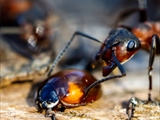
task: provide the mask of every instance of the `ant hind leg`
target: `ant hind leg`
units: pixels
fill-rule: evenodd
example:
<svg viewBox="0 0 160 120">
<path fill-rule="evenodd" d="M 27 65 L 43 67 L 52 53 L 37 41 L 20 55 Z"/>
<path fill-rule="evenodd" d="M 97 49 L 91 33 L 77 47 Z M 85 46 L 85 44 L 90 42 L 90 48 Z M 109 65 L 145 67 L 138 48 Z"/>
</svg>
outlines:
<svg viewBox="0 0 160 120">
<path fill-rule="evenodd" d="M 148 101 L 151 101 L 151 97 L 152 83 L 152 76 L 153 64 L 156 52 L 156 41 L 160 40 L 159 39 L 157 35 L 153 35 L 152 38 L 150 52 L 149 60 L 148 71 L 149 84 L 149 88 Z"/>
</svg>

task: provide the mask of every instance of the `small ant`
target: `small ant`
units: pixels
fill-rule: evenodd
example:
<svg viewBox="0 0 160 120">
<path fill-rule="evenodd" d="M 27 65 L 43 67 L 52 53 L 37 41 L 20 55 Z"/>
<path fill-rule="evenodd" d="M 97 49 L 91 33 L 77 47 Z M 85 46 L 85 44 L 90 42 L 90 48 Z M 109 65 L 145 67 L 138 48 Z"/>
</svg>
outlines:
<svg viewBox="0 0 160 120">
<path fill-rule="evenodd" d="M 22 35 L 21 36 L 23 40 L 24 41 L 26 42 L 29 50 L 33 53 L 37 54 L 41 51 L 45 52 L 52 48 L 51 45 L 51 41 L 49 37 L 53 34 L 52 33 L 51 29 L 47 23 L 46 21 L 38 21 L 33 25 L 29 24 L 25 24 L 23 27 L 24 31 Z"/>
</svg>

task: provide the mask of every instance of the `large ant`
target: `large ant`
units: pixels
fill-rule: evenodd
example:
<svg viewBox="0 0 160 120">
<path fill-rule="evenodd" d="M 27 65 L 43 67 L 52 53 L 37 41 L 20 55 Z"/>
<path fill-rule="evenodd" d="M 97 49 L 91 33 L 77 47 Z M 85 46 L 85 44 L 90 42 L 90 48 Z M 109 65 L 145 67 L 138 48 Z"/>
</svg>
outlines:
<svg viewBox="0 0 160 120">
<path fill-rule="evenodd" d="M 52 65 L 48 74 L 48 79 L 45 80 L 39 88 L 35 97 L 35 102 L 39 111 L 41 111 L 45 110 L 46 112 L 46 116 L 50 116 L 51 113 L 51 119 L 55 119 L 54 114 L 51 110 L 59 110 L 63 111 L 66 108 L 76 107 L 78 106 L 88 104 L 86 103 L 94 101 L 98 99 L 100 89 L 99 86 L 100 83 L 106 81 L 116 78 L 119 78 L 125 76 L 126 74 L 121 64 L 125 62 L 129 59 L 138 51 L 140 47 L 140 43 L 138 39 L 131 33 L 126 29 L 124 28 L 117 28 L 113 30 L 112 30 L 107 38 L 103 43 L 100 41 L 92 37 L 80 32 L 75 32 L 66 46 L 64 47 L 56 58 Z M 96 81 L 91 74 L 88 73 L 82 70 L 72 69 L 68 69 L 64 71 L 58 73 L 52 76 L 52 72 L 55 67 L 60 60 L 62 56 L 65 52 L 73 40 L 76 35 L 82 36 L 100 43 L 102 44 L 101 50 L 97 53 L 96 58 L 97 61 L 100 58 L 104 60 L 107 64 L 108 65 L 103 68 L 103 76 L 107 76 L 108 75 L 118 66 L 119 70 L 120 70 L 122 75 L 118 75 L 114 76 L 106 77 L 100 80 Z M 71 93 L 73 92 L 74 94 Z"/>
<path fill-rule="evenodd" d="M 134 56 L 137 51 L 141 48 L 141 45 L 142 41 L 140 40 L 133 34 L 130 31 L 123 27 L 119 27 L 114 29 L 110 32 L 108 37 L 106 38 L 104 42 L 102 42 L 88 35 L 78 31 L 74 33 L 70 40 L 62 50 L 56 58 L 51 67 L 49 72 L 48 73 L 48 79 L 44 81 L 40 87 L 39 88 L 35 97 L 35 101 L 39 111 L 41 111 L 45 110 L 46 112 L 46 116 L 50 116 L 51 113 L 51 119 L 55 119 L 53 110 L 59 110 L 63 111 L 66 108 L 74 107 L 82 105 L 84 105 L 89 102 L 96 100 L 97 100 L 97 96 L 99 92 L 99 88 L 96 87 L 102 82 L 107 81 L 115 78 L 119 78 L 125 76 L 126 74 L 122 64 L 129 60 L 130 58 Z M 82 36 L 102 44 L 102 45 L 99 51 L 96 55 L 94 59 L 94 61 L 101 59 L 106 63 L 106 67 L 105 65 L 102 70 L 104 78 L 98 81 L 89 79 L 86 80 L 90 82 L 89 83 L 85 82 L 82 82 L 83 81 L 82 77 L 86 78 L 93 76 L 81 70 L 73 69 L 66 70 L 62 72 L 60 72 L 52 76 L 52 72 L 55 67 L 60 60 L 62 56 L 65 52 L 71 43 L 77 35 Z M 151 91 L 152 86 L 151 82 L 152 80 L 151 71 L 154 58 L 154 51 L 156 42 L 159 39 L 157 35 L 153 35 L 151 39 L 153 48 L 151 51 L 150 59 L 149 64 L 149 71 L 150 89 Z M 107 77 L 116 67 L 118 67 L 122 75 L 118 75 Z M 68 98 L 67 97 L 71 95 L 72 90 L 74 90 L 78 89 L 77 93 L 78 94 L 73 97 L 72 96 Z M 97 89 L 97 93 L 95 93 L 96 97 L 90 98 L 89 94 L 92 94 L 92 90 L 94 90 Z M 81 85 L 76 87 L 72 87 L 76 84 L 81 83 L 82 81 Z M 151 95 L 149 94 L 148 100 L 151 100 Z M 77 80 L 73 79 L 75 75 L 76 75 Z M 60 92 L 59 90 L 62 90 L 63 87 L 63 91 Z M 79 89 L 81 91 L 81 95 L 79 91 Z M 74 100 L 75 96 L 76 98 L 75 102 Z M 91 99 L 88 102 L 87 99 Z M 74 102 L 70 102 L 73 100 Z M 82 85 L 86 87 L 81 86 Z"/>
</svg>

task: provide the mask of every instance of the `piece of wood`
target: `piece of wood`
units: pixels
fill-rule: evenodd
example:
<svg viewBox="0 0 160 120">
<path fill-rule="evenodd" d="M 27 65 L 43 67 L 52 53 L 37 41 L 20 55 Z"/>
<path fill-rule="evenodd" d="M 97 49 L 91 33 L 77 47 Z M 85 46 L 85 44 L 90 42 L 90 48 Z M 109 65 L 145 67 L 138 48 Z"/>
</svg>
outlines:
<svg viewBox="0 0 160 120">
<path fill-rule="evenodd" d="M 117 120 L 124 120 L 128 119 L 128 117 L 126 113 L 126 107 L 128 100 L 134 95 L 130 92 L 125 90 L 120 86 L 114 83 L 114 81 L 110 81 L 102 84 L 103 95 L 102 96 L 99 100 L 85 106 L 83 106 L 75 108 L 67 109 L 63 112 L 60 112 L 56 111 L 56 118 L 59 120 L 112 120 L 110 119 Z M 50 118 L 46 118 L 43 113 L 38 113 L 35 107 L 34 99 L 34 95 L 36 90 L 38 86 L 38 84 L 36 84 L 36 85 L 31 82 L 23 82 L 21 83 L 15 83 L 8 86 L 0 89 L 1 99 L 1 103 L 0 112 L 1 120 L 38 120 L 50 120 Z M 155 120 L 152 118 L 154 114 L 149 114 L 146 112 L 150 112 L 148 109 L 151 109 L 151 112 L 154 113 L 158 110 L 158 107 L 152 106 L 139 106 L 141 107 L 137 108 L 137 112 L 135 115 L 142 119 L 142 118 L 146 118 L 145 114 L 147 114 L 147 116 L 150 116 L 151 120 Z M 136 90 L 134 96 L 140 97 L 140 96 L 144 98 L 148 95 L 147 94 L 146 90 L 139 90 L 137 93 Z M 153 97 L 154 99 L 158 95 L 157 91 L 153 91 Z M 139 111 L 143 109 L 147 109 L 148 111 L 138 114 L 138 110 Z"/>
<path fill-rule="evenodd" d="M 135 106 L 134 117 L 131 119 L 134 120 L 145 120 L 143 119 L 148 120 L 160 120 L 160 106 L 158 106 L 150 104 L 137 104 L 136 108 Z"/>
</svg>

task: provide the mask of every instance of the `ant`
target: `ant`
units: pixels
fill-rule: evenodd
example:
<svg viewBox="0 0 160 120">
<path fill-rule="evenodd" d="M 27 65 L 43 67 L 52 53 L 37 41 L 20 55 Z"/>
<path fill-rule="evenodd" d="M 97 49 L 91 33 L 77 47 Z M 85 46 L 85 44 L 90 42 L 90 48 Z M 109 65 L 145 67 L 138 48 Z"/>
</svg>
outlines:
<svg viewBox="0 0 160 120">
<path fill-rule="evenodd" d="M 24 41 L 26 42 L 28 47 L 29 51 L 31 51 L 31 53 L 39 54 L 40 51 L 45 52 L 49 51 L 52 48 L 51 45 L 52 42 L 49 37 L 52 35 L 52 31 L 47 22 L 47 20 L 43 21 L 38 21 L 33 25 L 29 24 L 25 24 L 23 28 L 24 30 L 23 34 L 21 36 L 23 40 Z"/>
<path fill-rule="evenodd" d="M 59 110 L 64 111 L 65 108 L 76 107 L 88 103 L 87 99 L 90 99 L 89 94 L 91 94 L 93 89 L 97 89 L 98 92 L 99 91 L 97 87 L 100 83 L 116 78 L 118 78 L 126 76 L 126 73 L 122 65 L 122 64 L 126 62 L 135 55 L 137 51 L 141 48 L 141 41 L 132 33 L 125 27 L 118 27 L 110 31 L 108 38 L 106 38 L 104 42 L 101 42 L 101 41 L 86 34 L 78 31 L 73 34 L 70 40 L 57 56 L 52 65 L 49 72 L 48 73 L 48 79 L 45 80 L 39 88 L 35 97 L 35 102 L 39 111 L 41 111 L 45 110 L 46 114 L 46 116 L 50 116 L 51 115 L 52 120 L 56 119 L 55 116 L 54 112 L 51 110 Z M 66 70 L 58 73 L 52 76 L 52 72 L 69 46 L 77 35 L 82 36 L 97 42 L 101 44 L 101 47 L 94 59 L 94 63 L 100 59 L 102 59 L 106 64 L 106 66 L 104 66 L 102 71 L 104 78 L 100 80 L 91 82 L 88 78 L 89 84 L 83 83 L 84 84 L 80 84 L 84 86 L 87 85 L 86 87 L 81 90 L 83 90 L 82 95 L 79 96 L 79 91 L 76 97 L 78 101 L 77 103 L 70 103 L 70 101 L 72 101 L 74 97 L 66 98 L 71 94 L 67 94 L 78 88 L 81 88 L 82 86 L 75 87 L 74 86 L 72 90 L 72 84 L 74 85 L 77 81 L 79 84 L 82 80 L 81 74 L 82 74 L 82 72 L 85 78 L 92 75 L 87 73 L 87 74 L 82 70 L 72 69 Z M 149 74 L 150 82 L 150 90 L 152 85 L 151 83 L 152 79 L 150 72 L 151 73 L 154 56 L 153 58 L 154 52 L 152 55 L 151 53 Z M 122 75 L 118 75 L 107 77 L 116 67 L 118 67 Z M 68 77 L 69 75 L 72 80 L 73 75 L 73 71 L 77 75 L 77 79 L 72 81 L 70 84 L 70 80 L 71 81 Z M 159 39 L 157 35 L 153 35 L 152 39 L 153 43 Z M 63 92 L 59 92 L 58 90 L 64 88 Z M 67 99 L 68 104 L 63 100 Z M 93 98 L 90 102 L 97 99 Z M 151 95 L 149 93 L 149 101 Z M 93 95 L 97 96 L 98 93 Z M 67 87 L 64 85 L 67 84 Z M 67 79 L 65 82 L 66 77 Z M 152 49 L 151 52 L 153 52 Z M 60 85 L 61 82 L 61 87 Z"/>
<path fill-rule="evenodd" d="M 39 111 L 41 111 L 45 110 L 46 114 L 44 115 L 49 116 L 53 119 L 52 120 L 56 119 L 55 116 L 54 112 L 51 110 L 57 110 L 64 111 L 65 108 L 77 107 L 78 106 L 84 105 L 90 102 L 97 100 L 100 93 L 100 83 L 106 81 L 116 78 L 119 78 L 125 76 L 126 74 L 121 63 L 125 63 L 128 60 L 138 51 L 140 47 L 140 43 L 137 37 L 135 36 L 125 28 L 117 28 L 113 30 L 112 30 L 109 35 L 104 42 L 102 42 L 94 38 L 83 33 L 78 31 L 74 33 L 70 40 L 57 56 L 54 61 L 48 73 L 48 79 L 45 80 L 40 86 L 35 96 L 35 102 L 37 107 Z M 102 59 L 107 63 L 107 64 L 108 65 L 103 67 L 103 76 L 108 76 L 117 66 L 121 72 L 122 75 L 118 75 L 114 76 L 106 77 L 100 80 L 95 80 L 91 74 L 82 70 L 74 69 L 68 69 L 60 72 L 52 76 L 52 72 L 60 60 L 62 56 L 66 51 L 69 46 L 77 35 L 82 36 L 102 44 L 102 46 L 100 50 L 96 55 L 95 59 L 97 60 L 101 58 Z"/>
</svg>

